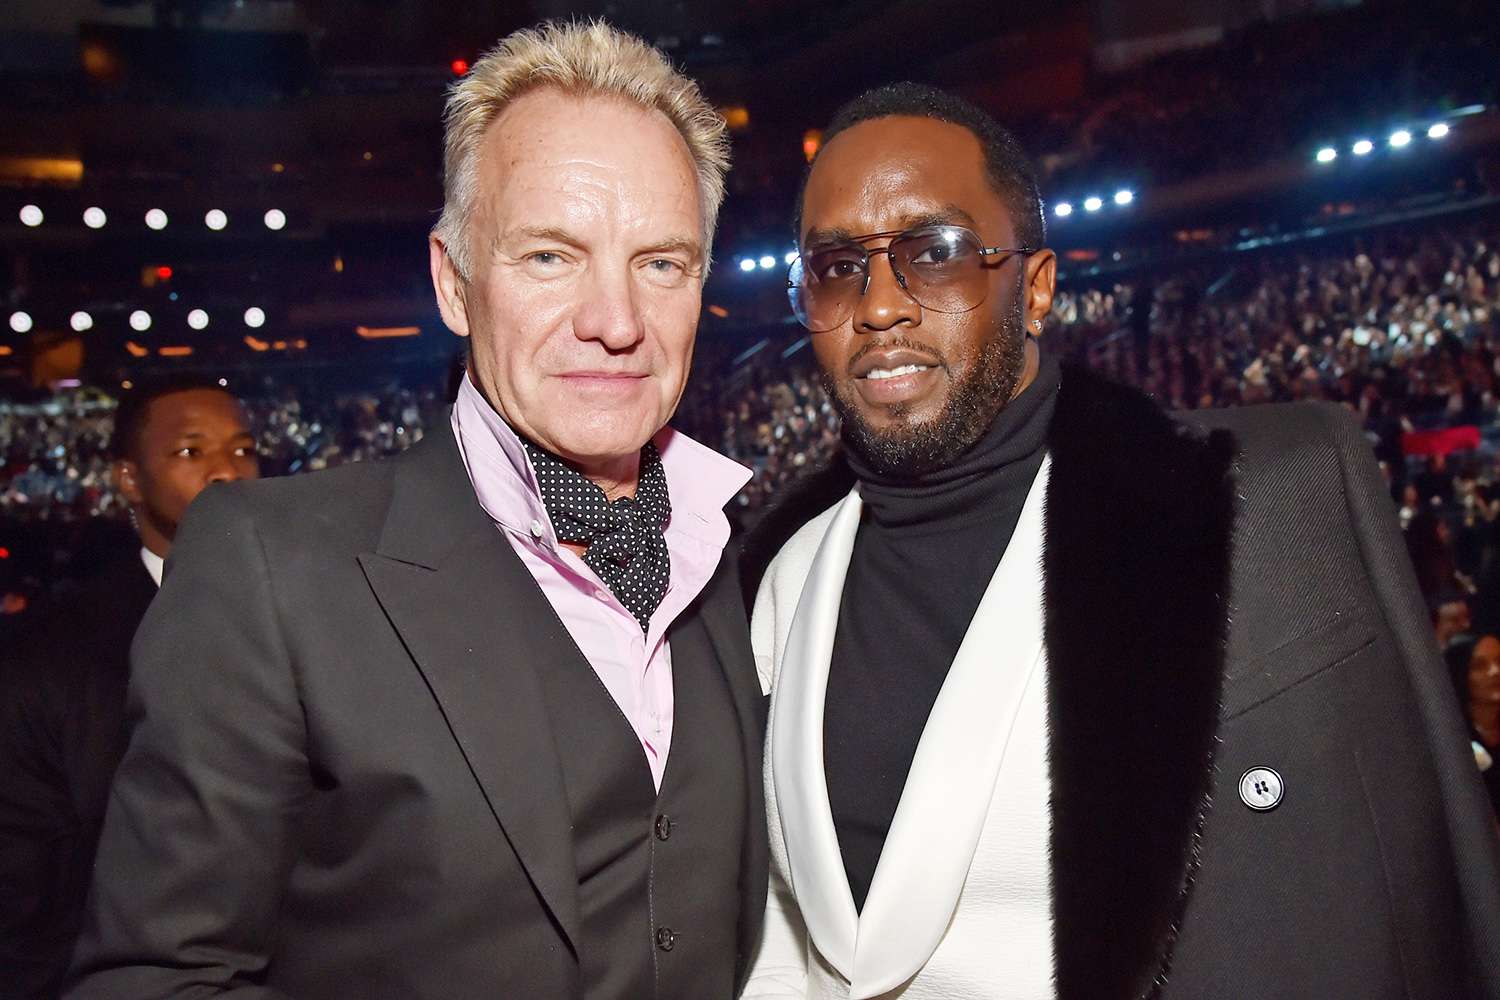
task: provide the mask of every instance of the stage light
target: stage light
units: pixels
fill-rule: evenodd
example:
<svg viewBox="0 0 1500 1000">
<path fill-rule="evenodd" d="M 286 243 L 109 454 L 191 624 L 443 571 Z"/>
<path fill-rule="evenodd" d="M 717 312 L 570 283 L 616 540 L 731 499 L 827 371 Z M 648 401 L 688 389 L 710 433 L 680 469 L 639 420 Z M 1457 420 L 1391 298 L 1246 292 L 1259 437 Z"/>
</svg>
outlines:
<svg viewBox="0 0 1500 1000">
<path fill-rule="evenodd" d="M 92 206 L 85 209 L 82 216 L 84 224 L 89 228 L 97 230 L 103 228 L 107 222 L 107 216 L 104 210 L 96 206 Z"/>
<path fill-rule="evenodd" d="M 1374 146 L 1372 141 L 1367 139 L 1360 139 L 1353 143 L 1351 150 L 1354 155 L 1359 156 L 1363 156 L 1367 155 L 1373 151 Z"/>
<path fill-rule="evenodd" d="M 44 220 L 44 214 L 42 210 L 39 206 L 32 204 L 26 204 L 20 209 L 19 216 L 21 222 L 28 227 L 36 227 L 42 224 Z"/>
<path fill-rule="evenodd" d="M 172 267 L 165 265 L 159 265 L 154 270 L 155 277 L 159 281 L 170 281 L 174 273 Z"/>
<path fill-rule="evenodd" d="M 1054 214 L 1058 217 L 1066 218 L 1073 213 L 1073 207 L 1071 203 L 1067 202 L 1058 202 L 1054 208 Z"/>
<path fill-rule="evenodd" d="M 469 71 L 470 65 L 465 59 L 455 59 L 450 64 L 450 68 L 454 76 L 462 77 Z"/>
<path fill-rule="evenodd" d="M 785 266 L 791 266 L 796 260 L 798 256 L 797 251 L 790 251 L 785 254 L 783 259 Z"/>
<path fill-rule="evenodd" d="M 1085 210 L 1089 212 L 1095 212 L 1101 209 L 1103 205 L 1102 198 L 1095 196 L 1091 196 L 1085 199 L 1084 204 Z"/>
<path fill-rule="evenodd" d="M 153 230 L 159 231 L 165 228 L 168 224 L 168 216 L 164 211 L 158 208 L 152 208 L 145 215 L 145 222 L 147 226 Z"/>
<path fill-rule="evenodd" d="M 85 332 L 93 327 L 93 320 L 90 314 L 86 311 L 79 310 L 72 313 L 69 320 L 71 328 L 76 332 Z"/>
<path fill-rule="evenodd" d="M 137 332 L 144 332 L 150 329 L 152 323 L 152 319 L 149 313 L 143 310 L 135 310 L 130 315 L 128 321 L 131 328 Z"/>
<path fill-rule="evenodd" d="M 259 307 L 252 306 L 245 311 L 243 318 L 246 325 L 252 328 L 259 328 L 263 326 L 266 320 L 265 312 Z"/>
<path fill-rule="evenodd" d="M 209 324 L 209 317 L 205 310 L 201 309 L 192 309 L 187 316 L 187 323 L 191 329 L 200 331 L 206 328 Z"/>
<path fill-rule="evenodd" d="M 1411 132 L 1405 129 L 1399 129 L 1391 134 L 1388 141 L 1390 145 L 1395 148 L 1403 148 L 1410 144 L 1412 140 L 1412 136 Z"/>
<path fill-rule="evenodd" d="M 1441 139 L 1449 134 L 1450 128 L 1447 124 L 1443 122 L 1432 124 L 1427 131 L 1428 138 L 1436 140 Z"/>
<path fill-rule="evenodd" d="M 759 265 L 762 270 L 770 270 L 776 266 L 776 260 L 774 255 L 764 255 L 759 258 Z"/>
<path fill-rule="evenodd" d="M 27 313 L 23 311 L 14 311 L 9 318 L 9 323 L 10 327 L 14 332 L 23 334 L 29 332 L 33 326 L 33 321 L 31 316 Z"/>
<path fill-rule="evenodd" d="M 205 214 L 204 221 L 208 229 L 215 231 L 222 231 L 227 225 L 228 221 L 227 214 L 223 211 L 219 209 L 211 209 Z"/>
<path fill-rule="evenodd" d="M 227 378 L 221 377 L 217 380 L 217 384 L 221 387 L 228 387 L 228 382 Z"/>
<path fill-rule="evenodd" d="M 284 228 L 287 220 L 284 211 L 274 208 L 267 211 L 263 218 L 264 223 L 267 228 L 274 231 L 278 231 Z"/>
<path fill-rule="evenodd" d="M 1338 156 L 1337 150 L 1334 147 L 1326 146 L 1319 149 L 1316 154 L 1316 162 L 1323 164 L 1333 162 Z"/>
<path fill-rule="evenodd" d="M 755 270 L 756 266 L 755 260 L 750 258 L 741 258 L 739 262 L 739 267 L 742 272 L 749 272 Z"/>
<path fill-rule="evenodd" d="M 1121 189 L 1115 193 L 1113 199 L 1116 205 L 1123 206 L 1131 204 L 1134 198 L 1133 192 L 1128 189 Z"/>
</svg>

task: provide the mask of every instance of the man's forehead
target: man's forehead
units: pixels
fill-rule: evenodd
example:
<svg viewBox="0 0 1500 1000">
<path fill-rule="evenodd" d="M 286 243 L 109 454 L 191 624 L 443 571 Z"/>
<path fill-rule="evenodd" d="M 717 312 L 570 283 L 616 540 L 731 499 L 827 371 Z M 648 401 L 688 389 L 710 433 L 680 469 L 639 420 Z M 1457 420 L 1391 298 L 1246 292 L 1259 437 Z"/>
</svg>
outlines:
<svg viewBox="0 0 1500 1000">
<path fill-rule="evenodd" d="M 930 217 L 946 216 L 954 224 L 1011 227 L 1007 211 L 988 179 L 983 151 L 976 137 L 967 128 L 934 119 L 908 116 L 889 116 L 858 123 L 833 138 L 817 158 L 808 179 L 803 205 L 803 232 L 829 229 L 865 232 L 907 228 Z"/>
<path fill-rule="evenodd" d="M 224 391 L 205 388 L 168 393 L 151 401 L 146 424 L 148 429 L 167 435 L 183 435 L 191 432 L 222 427 L 225 422 L 244 430 L 247 423 L 243 406 L 235 397 Z"/>
</svg>

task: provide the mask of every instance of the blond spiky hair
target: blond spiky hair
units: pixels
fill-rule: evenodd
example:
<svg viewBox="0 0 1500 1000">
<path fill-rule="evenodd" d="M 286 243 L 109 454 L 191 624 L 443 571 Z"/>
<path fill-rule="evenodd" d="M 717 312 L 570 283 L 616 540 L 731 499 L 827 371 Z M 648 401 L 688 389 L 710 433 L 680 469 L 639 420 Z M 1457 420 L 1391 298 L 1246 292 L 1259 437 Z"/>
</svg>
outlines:
<svg viewBox="0 0 1500 1000">
<path fill-rule="evenodd" d="M 445 106 L 444 207 L 433 233 L 445 248 L 458 274 L 467 281 L 474 265 L 466 227 L 477 195 L 477 157 L 488 127 L 513 100 L 538 87 L 553 87 L 575 96 L 613 96 L 664 114 L 680 132 L 695 163 L 704 222 L 705 252 L 710 248 L 729 164 L 729 145 L 724 118 L 706 101 L 696 83 L 673 68 L 661 52 L 636 37 L 597 21 L 551 22 L 510 34 L 472 66 L 471 71 L 451 87 Z"/>
</svg>

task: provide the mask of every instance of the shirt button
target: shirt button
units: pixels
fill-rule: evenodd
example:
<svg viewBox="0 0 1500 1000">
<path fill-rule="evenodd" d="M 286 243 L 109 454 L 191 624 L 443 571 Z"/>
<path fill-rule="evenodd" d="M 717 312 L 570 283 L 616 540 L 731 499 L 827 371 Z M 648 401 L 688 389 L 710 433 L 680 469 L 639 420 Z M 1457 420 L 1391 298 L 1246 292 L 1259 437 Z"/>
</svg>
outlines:
<svg viewBox="0 0 1500 1000">
<path fill-rule="evenodd" d="M 530 522 L 529 529 L 530 534 L 535 538 L 539 538 L 543 535 L 544 531 L 542 523 L 538 519 L 534 519 Z"/>
<path fill-rule="evenodd" d="M 655 833 L 658 840 L 663 841 L 667 841 L 671 835 L 672 829 L 672 823 L 669 817 L 665 814 L 661 814 L 656 818 L 655 825 Z"/>
<path fill-rule="evenodd" d="M 1278 805 L 1284 795 L 1284 786 L 1281 776 L 1273 769 L 1261 766 L 1247 770 L 1242 776 L 1239 783 L 1239 791 L 1242 802 L 1252 810 L 1263 812 L 1273 809 Z"/>
<path fill-rule="evenodd" d="M 668 952 L 672 950 L 675 944 L 675 934 L 670 928 L 662 927 L 656 931 L 656 942 L 659 949 L 664 952 Z"/>
</svg>

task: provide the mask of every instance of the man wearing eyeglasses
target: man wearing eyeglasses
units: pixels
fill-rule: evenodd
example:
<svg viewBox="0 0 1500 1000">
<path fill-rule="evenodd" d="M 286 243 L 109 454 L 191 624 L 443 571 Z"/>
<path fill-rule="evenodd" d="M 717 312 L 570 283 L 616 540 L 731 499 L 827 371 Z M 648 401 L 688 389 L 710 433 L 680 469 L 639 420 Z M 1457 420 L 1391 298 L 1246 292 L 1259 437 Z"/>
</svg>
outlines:
<svg viewBox="0 0 1500 1000">
<path fill-rule="evenodd" d="M 772 699 L 765 771 L 773 867 L 767 929 L 746 997 L 945 998 L 1500 997 L 1500 869 L 1493 829 L 1385 493 L 1356 424 L 1339 408 L 1307 405 L 1169 417 L 1143 396 L 1058 361 L 1039 340 L 1057 278 L 1034 177 L 1019 144 L 982 111 L 941 92 L 906 83 L 865 94 L 838 113 L 804 184 L 789 294 L 844 423 L 842 456 L 769 515 L 746 551 L 757 665 Z"/>
</svg>

